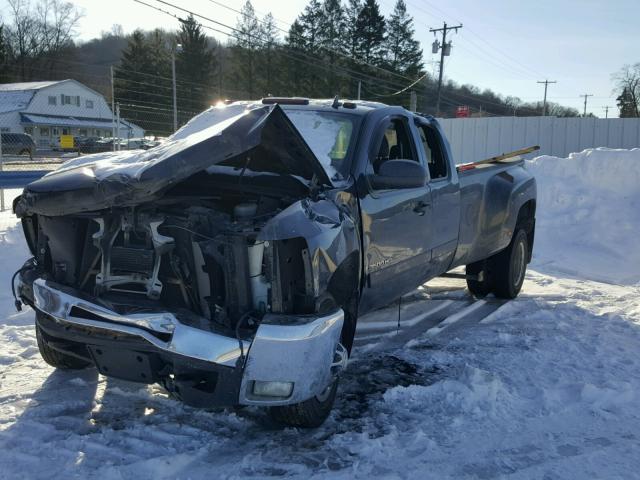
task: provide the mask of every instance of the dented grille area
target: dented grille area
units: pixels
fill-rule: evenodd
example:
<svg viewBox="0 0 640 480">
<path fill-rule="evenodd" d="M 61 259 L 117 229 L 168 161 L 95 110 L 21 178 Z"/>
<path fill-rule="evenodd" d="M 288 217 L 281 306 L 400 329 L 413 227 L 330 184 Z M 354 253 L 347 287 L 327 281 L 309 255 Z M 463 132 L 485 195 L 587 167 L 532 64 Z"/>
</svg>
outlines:
<svg viewBox="0 0 640 480">
<path fill-rule="evenodd" d="M 45 277 L 80 290 L 106 307 L 121 314 L 128 314 L 163 309 L 180 314 L 185 323 L 204 330 L 224 330 L 234 335 L 239 322 L 242 329 L 257 329 L 255 322 L 247 322 L 248 317 L 258 321 L 265 313 L 315 313 L 316 302 L 309 279 L 311 267 L 305 240 L 301 238 L 276 241 L 257 240 L 267 221 L 288 206 L 289 200 L 262 196 L 250 197 L 237 195 L 189 205 L 177 199 L 162 206 L 150 205 L 63 217 L 28 217 L 35 233 L 34 240 L 37 244 L 38 262 L 46 272 Z"/>
<path fill-rule="evenodd" d="M 152 271 L 154 263 L 154 250 L 137 247 L 120 247 L 114 246 L 112 249 L 112 266 L 115 271 L 126 273 L 148 273 Z"/>
</svg>

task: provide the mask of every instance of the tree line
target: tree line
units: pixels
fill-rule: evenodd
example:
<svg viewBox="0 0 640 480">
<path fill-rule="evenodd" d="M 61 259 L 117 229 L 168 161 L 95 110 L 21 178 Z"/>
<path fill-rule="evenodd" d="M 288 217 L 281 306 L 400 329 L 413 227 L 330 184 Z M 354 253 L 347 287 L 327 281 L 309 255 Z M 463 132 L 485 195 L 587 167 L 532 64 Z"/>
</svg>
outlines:
<svg viewBox="0 0 640 480">
<path fill-rule="evenodd" d="M 177 20 L 177 30 L 136 31 L 126 36 L 118 27 L 89 42 L 80 43 L 75 40 L 80 15 L 71 3 L 59 0 L 8 0 L 11 11 L 6 23 L 0 26 L 0 81 L 49 80 L 72 77 L 111 97 L 109 65 L 114 65 L 115 99 L 120 105 L 122 115 L 152 132 L 167 133 L 172 130 L 172 59 L 175 59 L 179 124 L 183 123 L 203 109 L 221 99 L 254 99 L 270 95 L 357 98 L 410 106 L 410 90 L 416 91 L 419 111 L 435 114 L 437 79 L 426 73 L 421 46 L 415 37 L 415 25 L 404 0 L 397 0 L 391 13 L 383 16 L 377 0 L 311 0 L 290 26 L 281 29 L 271 13 L 259 17 L 249 0 L 239 11 L 236 24 L 231 26 L 229 37 L 223 41 L 215 40 L 203 19 L 193 15 Z M 454 116 L 458 106 L 468 105 L 473 115 L 542 115 L 542 102 L 525 103 L 516 97 L 506 97 L 494 92 L 448 80 L 443 86 L 441 116 Z M 578 116 L 577 110 L 552 103 L 548 107 L 551 116 Z M 402 90 L 419 79 L 411 89 Z"/>
</svg>

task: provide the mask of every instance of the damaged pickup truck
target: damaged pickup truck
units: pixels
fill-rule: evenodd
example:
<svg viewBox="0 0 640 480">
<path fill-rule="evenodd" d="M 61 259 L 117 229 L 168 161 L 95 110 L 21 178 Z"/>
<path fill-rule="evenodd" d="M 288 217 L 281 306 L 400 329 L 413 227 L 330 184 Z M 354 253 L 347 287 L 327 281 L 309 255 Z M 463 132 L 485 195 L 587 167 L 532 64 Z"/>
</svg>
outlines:
<svg viewBox="0 0 640 480">
<path fill-rule="evenodd" d="M 447 142 L 436 119 L 379 103 L 267 98 L 260 102 L 237 102 L 211 108 L 193 119 L 165 143 L 150 150 L 96 154 L 69 161 L 58 170 L 28 185 L 14 203 L 32 256 L 18 272 L 13 286 L 18 307 L 22 301 L 35 309 L 38 346 L 44 361 L 57 368 L 79 369 L 94 366 L 104 375 L 145 383 L 159 383 L 184 402 L 201 407 L 249 405 L 267 406 L 273 418 L 286 425 L 312 427 L 323 423 L 332 408 L 341 371 L 345 370 L 359 319 L 364 313 L 388 304 L 427 281 L 459 266 L 466 266 L 467 285 L 475 296 L 516 297 L 522 285 L 534 242 L 536 182 L 519 161 L 455 165 Z"/>
</svg>

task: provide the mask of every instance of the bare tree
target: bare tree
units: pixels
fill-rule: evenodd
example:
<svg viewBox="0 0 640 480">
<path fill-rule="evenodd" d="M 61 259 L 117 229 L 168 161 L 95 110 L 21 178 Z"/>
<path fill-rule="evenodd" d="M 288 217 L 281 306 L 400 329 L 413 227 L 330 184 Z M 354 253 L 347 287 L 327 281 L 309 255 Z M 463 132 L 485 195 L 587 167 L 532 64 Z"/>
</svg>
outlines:
<svg viewBox="0 0 640 480">
<path fill-rule="evenodd" d="M 46 68 L 51 71 L 56 63 L 57 57 L 66 49 L 72 46 L 79 20 L 82 16 L 72 3 L 61 0 L 41 0 L 34 5 L 30 0 L 8 0 L 10 15 L 10 20 L 7 26 L 7 39 L 14 58 L 12 63 L 19 69 L 20 79 L 24 81 L 38 75 L 42 76 L 46 72 L 34 71 L 34 63 L 39 62 L 39 69 Z"/>
<path fill-rule="evenodd" d="M 626 65 L 617 73 L 612 76 L 616 84 L 616 91 L 619 95 L 617 99 L 620 112 L 620 117 L 640 117 L 640 62 L 633 65 Z"/>
<path fill-rule="evenodd" d="M 73 43 L 73 38 L 76 36 L 78 23 L 82 16 L 72 3 L 59 0 L 43 0 L 36 5 L 36 16 L 40 29 L 45 51 L 54 55 Z"/>
<path fill-rule="evenodd" d="M 504 100 L 505 105 L 509 108 L 513 110 L 513 116 L 516 116 L 517 114 L 518 109 L 523 105 L 523 101 L 518 97 L 514 96 L 507 96 Z"/>
</svg>

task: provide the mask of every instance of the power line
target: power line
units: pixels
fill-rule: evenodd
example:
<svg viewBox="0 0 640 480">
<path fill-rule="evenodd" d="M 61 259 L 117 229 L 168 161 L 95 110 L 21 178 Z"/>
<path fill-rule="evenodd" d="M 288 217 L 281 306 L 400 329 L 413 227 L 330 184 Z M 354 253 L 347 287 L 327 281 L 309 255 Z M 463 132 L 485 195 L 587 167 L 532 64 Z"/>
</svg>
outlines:
<svg viewBox="0 0 640 480">
<path fill-rule="evenodd" d="M 405 92 L 414 86 L 427 77 L 428 73 L 426 73 L 409 85 L 404 88 L 393 93 L 382 95 L 375 95 L 373 96 L 384 97 L 396 96 Z"/>
<path fill-rule="evenodd" d="M 405 80 L 411 80 L 410 78 L 398 73 L 351 56 L 334 48 L 323 46 L 319 46 L 320 48 L 334 53 L 362 65 L 396 76 Z M 207 0 L 211 3 L 244 16 L 247 16 L 241 11 L 229 6 L 215 0 Z M 307 40 L 304 36 L 292 33 L 290 30 L 286 30 L 277 26 L 274 26 L 277 30 L 284 33 L 289 36 L 294 35 L 294 37 L 305 41 Z M 291 24 L 277 19 L 273 17 L 274 19 L 283 24 L 291 27 Z M 256 17 L 256 21 L 266 25 L 265 20 Z M 162 0 L 155 0 L 160 1 Z"/>
<path fill-rule="evenodd" d="M 511 69 L 514 71 L 515 66 L 524 73 L 529 78 L 533 76 L 538 76 L 543 74 L 517 60 L 487 41 L 483 36 L 474 31 L 471 27 L 467 26 L 466 31 L 471 34 L 501 56 L 509 61 L 512 65 Z M 463 23 L 460 18 L 455 18 L 445 11 L 426 0 L 422 0 L 422 2 L 434 10 L 440 12 L 440 14 L 452 21 L 456 21 L 459 23 Z M 464 34 L 463 34 L 468 42 L 477 46 L 479 52 L 483 54 L 489 58 L 490 55 L 483 48 L 476 45 Z M 427 11 L 417 4 L 407 1 L 411 5 L 417 9 L 428 15 L 432 15 L 432 12 Z M 503 66 L 508 67 L 505 63 Z"/>
<path fill-rule="evenodd" d="M 310 66 L 322 68 L 331 72 L 341 74 L 346 77 L 357 80 L 368 79 L 376 83 L 384 83 L 395 88 L 401 88 L 405 86 L 391 80 L 384 80 L 379 77 L 375 77 L 351 70 L 345 67 L 332 65 L 328 66 L 321 62 L 319 63 L 317 58 L 301 52 L 295 54 L 309 60 L 304 60 L 300 58 L 296 58 L 290 54 L 283 51 L 279 52 L 283 56 L 306 64 Z M 169 6 L 183 12 L 224 27 L 236 32 L 240 31 L 223 23 L 209 18 L 194 12 L 162 0 L 156 0 L 156 1 Z M 184 21 L 178 15 L 156 6 L 150 4 L 142 0 L 133 0 L 133 1 L 168 15 L 180 21 Z M 239 38 L 235 34 L 223 31 L 209 25 L 201 25 L 207 29 L 234 38 Z M 414 79 L 407 78 L 409 81 Z M 262 40 L 258 39 L 259 43 Z"/>
<path fill-rule="evenodd" d="M 521 78 L 531 79 L 534 75 L 530 73 L 534 69 L 526 69 L 513 64 L 510 65 L 489 53 L 486 48 L 484 48 L 473 41 L 463 33 L 461 37 L 464 41 L 459 44 L 457 48 L 459 48 L 467 52 L 475 57 L 482 56 L 483 60 L 490 63 L 500 69 Z M 433 13 L 426 10 L 415 4 L 411 4 L 411 6 L 431 16 Z M 428 24 L 422 20 L 419 16 L 415 16 L 414 20 L 428 28 L 430 28 Z M 468 43 L 473 49 L 467 47 L 464 43 Z M 465 29 L 471 32 L 470 28 L 466 25 Z M 445 18 L 453 18 L 446 14 L 445 12 Z M 493 47 L 485 41 L 491 49 Z M 433 76 L 435 76 L 435 68 L 434 70 Z"/>
<path fill-rule="evenodd" d="M 163 0 L 155 0 L 155 1 L 191 15 L 231 30 L 236 33 L 242 35 L 247 35 L 246 33 L 239 30 L 226 24 L 210 18 Z M 375 67 L 380 70 L 392 75 L 394 75 L 405 80 L 413 81 L 413 79 L 379 67 Z M 314 65 L 317 65 L 319 59 L 310 55 L 299 53 L 312 61 Z M 256 35 L 248 34 L 251 37 L 253 37 L 264 46 L 265 42 Z M 337 67 L 354 74 L 361 74 L 345 67 Z M 217 30 L 220 33 L 233 37 L 238 38 L 238 36 L 230 33 Z M 148 6 L 151 6 L 139 0 L 134 0 L 135 2 L 142 3 Z M 358 62 L 358 60 L 351 57 L 345 56 L 351 60 Z M 336 65 L 330 65 L 329 68 L 336 68 Z M 370 77 L 371 79 L 379 80 L 378 78 Z M 175 18 L 181 19 L 173 14 Z M 367 63 L 365 64 L 367 65 L 374 66 Z"/>
</svg>

